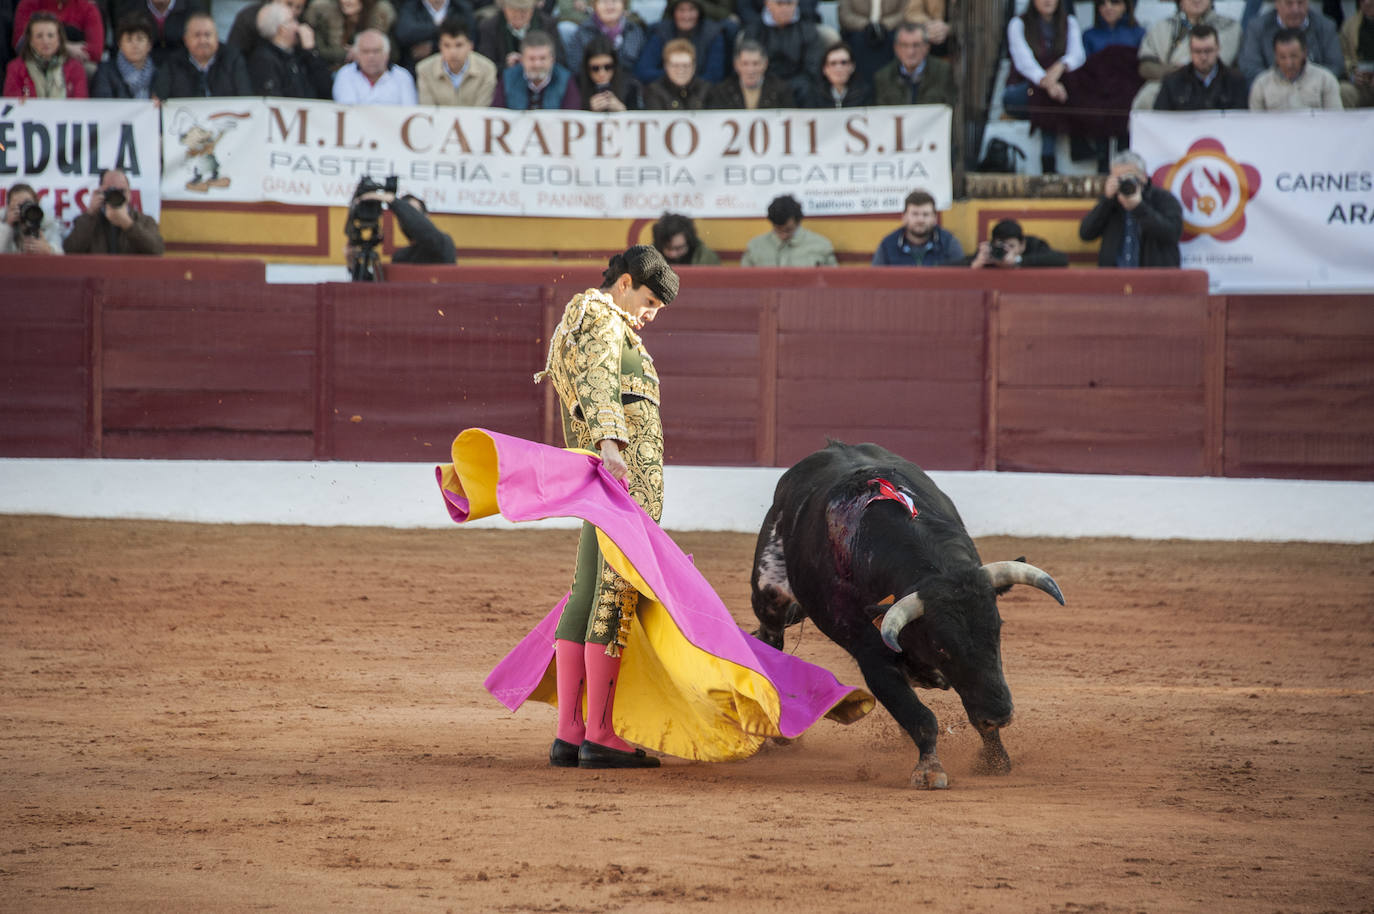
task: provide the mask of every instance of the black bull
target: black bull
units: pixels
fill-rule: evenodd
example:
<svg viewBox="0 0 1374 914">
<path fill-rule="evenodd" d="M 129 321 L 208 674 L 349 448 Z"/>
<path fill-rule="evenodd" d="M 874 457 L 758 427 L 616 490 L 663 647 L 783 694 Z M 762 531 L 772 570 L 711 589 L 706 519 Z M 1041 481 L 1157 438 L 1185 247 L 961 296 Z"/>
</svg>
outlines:
<svg viewBox="0 0 1374 914">
<path fill-rule="evenodd" d="M 753 609 L 761 624 L 758 637 L 781 648 L 784 628 L 809 616 L 821 631 L 855 657 L 869 689 L 912 738 L 920 752 L 910 783 L 923 788 L 946 788 L 948 779 L 937 756 L 938 721 L 919 700 L 912 687 L 955 689 L 983 742 L 979 767 L 990 772 L 1009 772 L 1011 764 L 998 732 L 1011 721 L 1014 706 L 1002 671 L 997 596 L 1019 582 L 1036 586 L 1063 604 L 1062 592 L 1048 574 L 1021 561 L 983 564 L 952 502 L 919 467 L 876 445 L 834 443 L 805 458 L 782 475 L 759 535 L 751 581 Z"/>
</svg>

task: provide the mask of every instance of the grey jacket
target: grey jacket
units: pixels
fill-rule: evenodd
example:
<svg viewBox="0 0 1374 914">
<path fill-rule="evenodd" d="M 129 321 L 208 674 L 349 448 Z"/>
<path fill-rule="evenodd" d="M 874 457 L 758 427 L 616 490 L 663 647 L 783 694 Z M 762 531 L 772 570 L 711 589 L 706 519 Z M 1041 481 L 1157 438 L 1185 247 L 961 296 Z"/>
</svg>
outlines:
<svg viewBox="0 0 1374 914">
<path fill-rule="evenodd" d="M 1251 22 L 1244 35 L 1236 66 L 1251 81 L 1274 64 L 1273 39 L 1281 27 L 1276 12 L 1271 10 Z M 1310 7 L 1305 32 L 1308 48 L 1308 59 L 1330 71 L 1339 79 L 1346 78 L 1345 65 L 1337 29 L 1333 22 L 1316 9 Z"/>
</svg>

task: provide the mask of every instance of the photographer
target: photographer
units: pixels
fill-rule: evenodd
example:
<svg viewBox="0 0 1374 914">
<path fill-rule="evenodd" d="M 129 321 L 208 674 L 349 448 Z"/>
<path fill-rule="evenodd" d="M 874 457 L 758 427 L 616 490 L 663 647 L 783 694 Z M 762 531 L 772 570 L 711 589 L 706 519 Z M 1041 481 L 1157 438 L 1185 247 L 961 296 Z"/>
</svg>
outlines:
<svg viewBox="0 0 1374 914">
<path fill-rule="evenodd" d="M 401 231 L 411 243 L 395 250 L 392 257 L 392 263 L 439 264 L 456 264 L 456 247 L 451 237 L 437 228 L 428 217 L 426 208 L 420 199 L 412 195 L 396 196 L 396 179 L 393 175 L 383 186 L 364 176 L 356 189 L 345 229 L 348 239 L 346 253 L 348 266 L 354 281 L 367 281 L 380 279 L 377 250 L 382 240 L 380 225 L 382 205 L 389 207 Z"/>
<path fill-rule="evenodd" d="M 1180 265 L 1179 243 L 1182 232 L 1182 213 L 1180 203 L 1167 191 L 1153 186 L 1146 173 L 1144 160 L 1136 153 L 1124 151 L 1115 156 L 1103 189 L 1103 195 L 1094 208 L 1082 219 L 1079 229 L 1080 238 L 1085 241 L 1102 238 L 1097 264 L 1102 267 L 1176 267 Z"/>
<path fill-rule="evenodd" d="M 130 187 L 127 176 L 120 169 L 108 169 L 102 172 L 100 187 L 90 195 L 85 212 L 75 220 L 63 246 L 68 254 L 129 254 L 161 256 L 165 249 L 157 222 L 145 214 L 131 208 Z"/>
<path fill-rule="evenodd" d="M 57 224 L 43 213 L 35 191 L 29 184 L 17 183 L 7 191 L 4 223 L 0 227 L 0 253 L 7 254 L 23 253 L 30 254 L 63 254 L 60 230 Z"/>
<path fill-rule="evenodd" d="M 980 242 L 976 253 L 965 260 L 970 268 L 1066 267 L 1068 263 L 1067 255 L 1053 250 L 1047 242 L 1037 237 L 1024 235 L 1021 225 L 1014 220 L 1008 219 L 997 222 L 990 234 L 990 242 Z"/>
</svg>

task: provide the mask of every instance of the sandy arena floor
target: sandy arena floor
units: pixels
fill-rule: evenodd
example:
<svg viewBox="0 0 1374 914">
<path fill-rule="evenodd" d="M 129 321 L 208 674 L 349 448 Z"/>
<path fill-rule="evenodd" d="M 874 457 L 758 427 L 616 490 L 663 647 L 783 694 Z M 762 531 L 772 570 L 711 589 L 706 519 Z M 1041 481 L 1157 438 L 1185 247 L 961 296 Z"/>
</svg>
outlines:
<svg viewBox="0 0 1374 914">
<path fill-rule="evenodd" d="M 977 742 L 953 693 L 921 693 L 939 716 L 950 791 L 921 793 L 905 787 L 916 751 L 883 710 L 848 728 L 824 720 L 793 745 L 770 745 L 749 761 L 716 765 L 669 759 L 659 772 L 606 773 L 547 768 L 554 711 L 540 704 L 510 715 L 481 688 L 486 672 L 562 591 L 575 548 L 573 531 L 407 531 L 211 526 L 0 517 L 0 909 L 7 911 L 788 912 L 1374 912 L 1374 546 L 989 539 L 979 542 L 985 561 L 1027 555 L 1062 584 L 1067 608 L 1027 587 L 1003 597 L 1005 667 L 1018 715 L 1004 735 L 1016 769 L 1004 778 L 971 773 Z M 678 536 L 746 628 L 752 536 L 689 534 Z M 787 647 L 858 684 L 856 667 L 811 627 L 790 631 Z"/>
</svg>

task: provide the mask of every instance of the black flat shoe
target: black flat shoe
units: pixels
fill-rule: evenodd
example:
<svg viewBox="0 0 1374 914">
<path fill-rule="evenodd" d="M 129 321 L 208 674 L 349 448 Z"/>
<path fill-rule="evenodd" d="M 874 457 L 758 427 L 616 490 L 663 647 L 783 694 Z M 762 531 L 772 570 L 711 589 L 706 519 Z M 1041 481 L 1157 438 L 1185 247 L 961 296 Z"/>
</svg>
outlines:
<svg viewBox="0 0 1374 914">
<path fill-rule="evenodd" d="M 549 764 L 554 767 L 561 767 L 570 768 L 579 766 L 579 746 L 575 744 L 556 738 L 551 745 L 549 753 Z"/>
<path fill-rule="evenodd" d="M 631 751 L 621 751 L 585 740 L 577 751 L 577 764 L 579 768 L 607 769 L 642 768 L 655 768 L 660 766 L 660 759 L 646 754 L 644 750 L 637 748 Z"/>
</svg>

